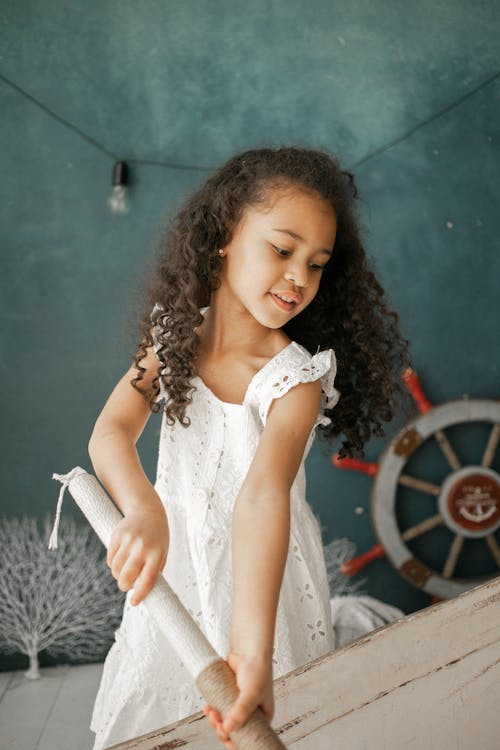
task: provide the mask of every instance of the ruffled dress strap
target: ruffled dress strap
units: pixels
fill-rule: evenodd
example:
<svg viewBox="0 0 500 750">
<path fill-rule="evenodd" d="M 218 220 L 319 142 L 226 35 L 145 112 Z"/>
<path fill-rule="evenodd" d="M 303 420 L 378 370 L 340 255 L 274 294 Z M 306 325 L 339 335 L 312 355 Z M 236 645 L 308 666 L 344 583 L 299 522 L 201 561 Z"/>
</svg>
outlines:
<svg viewBox="0 0 500 750">
<path fill-rule="evenodd" d="M 302 382 L 310 382 L 321 378 L 322 386 L 322 395 L 320 409 L 314 428 L 319 424 L 326 425 L 331 423 L 331 418 L 325 415 L 325 409 L 330 409 L 335 406 L 341 395 L 334 385 L 337 369 L 337 362 L 334 350 L 330 348 L 320 351 L 313 355 L 304 347 L 293 340 L 290 345 L 281 353 L 271 360 L 262 372 L 262 377 L 259 382 L 255 384 L 259 402 L 258 406 L 259 416 L 264 426 L 266 422 L 271 403 L 274 399 L 282 396 L 293 387 Z"/>
</svg>

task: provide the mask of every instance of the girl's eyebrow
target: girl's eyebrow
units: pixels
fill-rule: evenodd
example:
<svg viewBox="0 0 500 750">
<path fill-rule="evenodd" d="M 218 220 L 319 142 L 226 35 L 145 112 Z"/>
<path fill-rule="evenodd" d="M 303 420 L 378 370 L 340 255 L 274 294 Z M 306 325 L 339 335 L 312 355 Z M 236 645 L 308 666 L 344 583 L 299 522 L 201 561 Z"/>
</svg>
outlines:
<svg viewBox="0 0 500 750">
<path fill-rule="evenodd" d="M 273 231 L 276 231 L 288 234 L 293 238 L 297 240 L 304 241 L 304 238 L 300 235 L 292 230 L 283 228 L 282 229 L 278 228 L 273 228 Z M 327 249 L 321 249 L 317 251 L 327 255 L 330 257 L 332 255 L 332 251 Z"/>
</svg>

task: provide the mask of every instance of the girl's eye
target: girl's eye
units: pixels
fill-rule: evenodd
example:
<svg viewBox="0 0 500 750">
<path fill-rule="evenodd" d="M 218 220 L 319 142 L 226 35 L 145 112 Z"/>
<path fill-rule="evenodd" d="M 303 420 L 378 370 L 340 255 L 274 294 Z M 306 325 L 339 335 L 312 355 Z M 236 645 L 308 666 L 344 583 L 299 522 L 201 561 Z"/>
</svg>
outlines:
<svg viewBox="0 0 500 750">
<path fill-rule="evenodd" d="M 277 253 L 279 255 L 282 257 L 286 257 L 290 255 L 290 251 L 287 251 L 282 248 L 277 247 L 279 246 L 272 245 L 272 246 Z M 312 264 L 312 267 L 316 270 L 324 270 L 324 266 L 323 266 L 316 264 Z"/>
<path fill-rule="evenodd" d="M 273 246 L 280 256 L 281 255 L 286 256 L 286 255 L 290 255 L 290 252 L 278 247 L 273 245 Z"/>
</svg>

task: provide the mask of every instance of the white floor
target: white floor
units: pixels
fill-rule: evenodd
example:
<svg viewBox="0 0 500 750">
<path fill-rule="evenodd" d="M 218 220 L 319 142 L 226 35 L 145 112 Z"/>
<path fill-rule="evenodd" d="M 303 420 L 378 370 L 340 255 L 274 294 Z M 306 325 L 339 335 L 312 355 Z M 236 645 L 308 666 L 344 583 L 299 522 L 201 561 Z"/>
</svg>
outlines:
<svg viewBox="0 0 500 750">
<path fill-rule="evenodd" d="M 89 728 L 91 714 L 102 671 L 102 663 L 78 666 L 60 666 L 41 669 L 40 680 L 28 680 L 22 671 L 0 672 L 0 750 L 92 750 L 94 735 Z"/>
</svg>

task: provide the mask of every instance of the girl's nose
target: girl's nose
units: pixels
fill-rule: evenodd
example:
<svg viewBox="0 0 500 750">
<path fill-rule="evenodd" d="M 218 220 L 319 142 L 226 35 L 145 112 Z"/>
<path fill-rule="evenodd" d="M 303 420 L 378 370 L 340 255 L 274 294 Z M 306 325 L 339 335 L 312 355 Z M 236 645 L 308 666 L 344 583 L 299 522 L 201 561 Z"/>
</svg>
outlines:
<svg viewBox="0 0 500 750">
<path fill-rule="evenodd" d="M 297 267 L 296 268 L 288 270 L 285 275 L 285 278 L 299 287 L 306 287 L 308 280 L 308 271 Z"/>
</svg>

